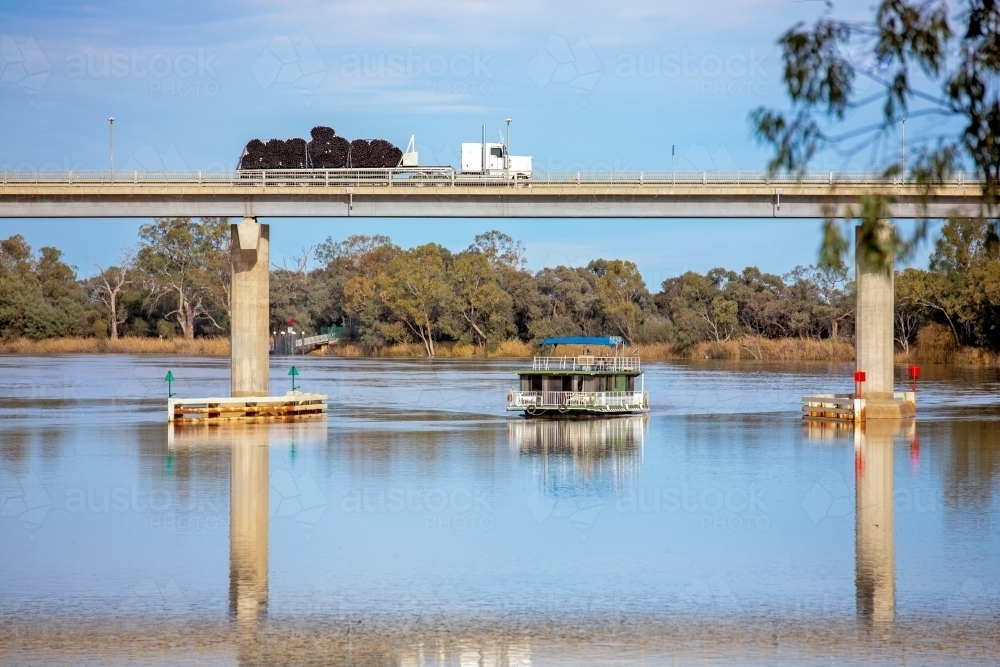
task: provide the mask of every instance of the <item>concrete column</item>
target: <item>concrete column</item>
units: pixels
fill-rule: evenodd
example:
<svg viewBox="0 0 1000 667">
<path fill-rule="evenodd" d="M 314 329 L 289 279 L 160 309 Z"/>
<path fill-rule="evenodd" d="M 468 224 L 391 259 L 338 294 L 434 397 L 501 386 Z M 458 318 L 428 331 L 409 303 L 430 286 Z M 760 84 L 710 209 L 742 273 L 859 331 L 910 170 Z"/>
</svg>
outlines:
<svg viewBox="0 0 1000 667">
<path fill-rule="evenodd" d="M 232 397 L 269 396 L 269 225 L 260 225 L 255 218 L 248 217 L 231 226 L 232 291 L 231 296 L 231 393 Z"/>
<path fill-rule="evenodd" d="M 865 372 L 866 378 L 862 391 L 865 399 L 892 400 L 894 384 L 894 298 L 893 258 L 889 258 L 888 273 L 883 268 L 867 266 L 860 248 L 861 226 L 856 227 L 856 369 Z M 891 232 L 891 225 L 885 221 L 880 232 L 887 237 Z"/>
<path fill-rule="evenodd" d="M 856 430 L 856 599 L 858 620 L 875 627 L 882 627 L 895 621 L 894 487 L 893 439 L 901 423 L 897 420 L 868 421 L 865 426 Z"/>
<path fill-rule="evenodd" d="M 267 614 L 268 592 L 268 549 L 269 433 L 267 425 L 241 424 L 224 430 L 231 438 L 230 563 L 230 616 L 240 622 L 254 622 Z"/>
</svg>

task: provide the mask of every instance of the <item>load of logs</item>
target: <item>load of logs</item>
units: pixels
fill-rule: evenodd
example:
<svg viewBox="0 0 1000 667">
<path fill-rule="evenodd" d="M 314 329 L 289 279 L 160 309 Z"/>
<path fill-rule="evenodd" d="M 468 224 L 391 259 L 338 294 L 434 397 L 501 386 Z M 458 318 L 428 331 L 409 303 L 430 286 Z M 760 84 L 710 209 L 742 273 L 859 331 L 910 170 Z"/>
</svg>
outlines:
<svg viewBox="0 0 1000 667">
<path fill-rule="evenodd" d="M 254 138 L 247 144 L 239 161 L 239 169 L 244 170 L 272 169 L 391 168 L 399 165 L 403 152 L 389 141 L 378 139 L 368 141 L 361 139 L 350 141 L 337 135 L 333 128 L 318 126 L 311 129 L 311 140 L 307 142 L 299 137 L 286 140 L 271 139 L 266 142 Z"/>
</svg>

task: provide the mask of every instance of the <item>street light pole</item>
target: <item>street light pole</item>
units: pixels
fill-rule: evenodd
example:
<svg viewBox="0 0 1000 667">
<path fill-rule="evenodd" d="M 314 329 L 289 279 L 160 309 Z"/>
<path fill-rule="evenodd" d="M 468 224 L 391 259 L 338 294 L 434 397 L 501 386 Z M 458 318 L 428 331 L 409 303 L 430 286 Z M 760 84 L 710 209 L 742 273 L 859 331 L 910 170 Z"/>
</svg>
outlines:
<svg viewBox="0 0 1000 667">
<path fill-rule="evenodd" d="M 507 118 L 506 121 L 507 132 L 506 141 L 506 151 L 507 155 L 505 163 L 508 171 L 510 167 L 510 154 L 509 150 L 510 146 L 510 125 L 513 119 Z"/>
<path fill-rule="evenodd" d="M 114 166 L 114 154 L 113 131 L 113 124 L 116 118 L 112 117 L 109 117 L 109 139 L 110 161 L 110 169 L 113 178 Z"/>
<path fill-rule="evenodd" d="M 905 178 L 906 161 L 905 152 L 905 129 L 906 117 L 902 118 L 901 143 L 901 177 Z"/>
</svg>

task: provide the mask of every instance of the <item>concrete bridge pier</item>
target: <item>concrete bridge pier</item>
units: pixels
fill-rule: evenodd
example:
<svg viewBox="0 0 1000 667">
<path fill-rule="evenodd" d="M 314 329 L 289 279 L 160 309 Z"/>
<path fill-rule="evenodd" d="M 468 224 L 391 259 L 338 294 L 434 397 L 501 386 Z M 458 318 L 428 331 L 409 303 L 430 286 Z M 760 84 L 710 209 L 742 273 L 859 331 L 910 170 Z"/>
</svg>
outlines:
<svg viewBox="0 0 1000 667">
<path fill-rule="evenodd" d="M 231 396 L 269 396 L 269 225 L 260 225 L 254 217 L 245 217 L 240 223 L 231 225 L 231 258 L 232 262 L 231 303 Z"/>
<path fill-rule="evenodd" d="M 857 226 L 856 234 L 856 370 L 865 372 L 866 379 L 862 386 L 862 394 L 865 401 L 865 419 L 897 419 L 914 416 L 915 411 L 914 403 L 894 401 L 894 259 L 890 254 L 886 268 L 870 266 L 865 260 L 861 247 L 861 226 Z M 883 220 L 878 232 L 882 238 L 887 240 L 893 229 L 891 223 Z"/>
<path fill-rule="evenodd" d="M 894 338 L 893 334 L 894 314 L 894 258 L 889 256 L 887 269 L 872 267 L 865 261 L 861 247 L 861 226 L 857 226 L 856 234 L 856 370 L 865 372 L 866 378 L 863 389 L 865 399 L 892 400 L 894 387 Z M 887 238 L 892 230 L 890 223 L 884 223 L 880 230 L 880 235 Z"/>
</svg>

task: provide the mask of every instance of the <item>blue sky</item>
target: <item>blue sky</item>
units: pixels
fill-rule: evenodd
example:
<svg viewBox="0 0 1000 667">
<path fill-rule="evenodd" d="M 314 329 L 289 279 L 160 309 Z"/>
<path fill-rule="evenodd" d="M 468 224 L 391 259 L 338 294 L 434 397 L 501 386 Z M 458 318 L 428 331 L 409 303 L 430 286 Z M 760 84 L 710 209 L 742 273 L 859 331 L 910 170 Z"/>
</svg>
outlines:
<svg viewBox="0 0 1000 667">
<path fill-rule="evenodd" d="M 402 147 L 415 134 L 422 164 L 455 164 L 462 141 L 476 141 L 485 122 L 492 138 L 510 116 L 512 153 L 533 155 L 535 169 L 669 169 L 671 145 L 676 145 L 677 169 L 759 169 L 768 157 L 751 139 L 746 115 L 759 105 L 783 105 L 777 36 L 798 20 L 812 21 L 824 8 L 823 2 L 714 0 L 700 3 L 602 2 L 366 2 L 230 3 L 182 0 L 170 3 L 4 3 L 0 8 L 3 72 L 0 82 L 0 169 L 98 169 L 108 167 L 108 116 L 115 116 L 115 167 L 127 169 L 231 169 L 248 139 L 306 137 L 314 125 L 329 125 L 348 138 L 387 138 Z M 276 264 L 331 235 L 337 240 L 353 233 L 386 233 L 404 247 L 434 240 L 456 250 L 466 247 L 475 234 L 495 227 L 525 242 L 531 269 L 558 263 L 583 264 L 599 256 L 636 261 L 651 287 L 685 270 L 754 265 L 778 273 L 816 261 L 819 221 L 659 220 L 622 223 L 618 221 L 376 220 L 272 220 L 271 235 Z M 85 276 L 94 272 L 89 259 L 110 264 L 144 220 L 0 220 L 0 237 L 22 233 L 33 246 L 56 245 Z M 866 168 L 871 164 L 820 158 L 816 168 Z M 837 4 L 838 17 L 867 15 L 866 3 Z"/>
</svg>

